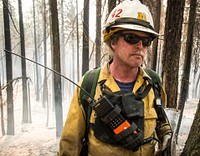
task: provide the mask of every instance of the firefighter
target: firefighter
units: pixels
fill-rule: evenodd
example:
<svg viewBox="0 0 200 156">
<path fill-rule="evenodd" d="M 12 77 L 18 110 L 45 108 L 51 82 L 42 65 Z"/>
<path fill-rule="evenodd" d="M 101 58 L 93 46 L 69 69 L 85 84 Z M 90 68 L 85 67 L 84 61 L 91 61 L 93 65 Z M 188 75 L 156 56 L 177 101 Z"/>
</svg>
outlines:
<svg viewBox="0 0 200 156">
<path fill-rule="evenodd" d="M 103 29 L 104 42 L 107 44 L 111 51 L 111 60 L 101 68 L 95 92 L 94 100 L 98 100 L 94 105 L 90 118 L 90 125 L 88 133 L 88 146 L 87 155 L 92 156 L 153 156 L 155 153 L 155 147 L 158 142 L 162 143 L 160 151 L 165 151 L 171 137 L 172 131 L 166 115 L 161 111 L 158 112 L 155 105 L 155 92 L 151 84 L 151 78 L 142 66 L 147 53 L 147 49 L 158 35 L 154 28 L 152 16 L 147 7 L 137 0 L 125 0 L 113 9 L 108 18 Z M 82 141 L 84 137 L 86 128 L 86 115 L 80 97 L 81 89 L 77 87 L 74 93 L 60 140 L 58 156 L 76 156 L 80 155 L 83 146 Z M 165 103 L 166 96 L 163 88 L 160 89 L 162 99 Z M 79 82 L 80 86 L 84 77 Z M 162 120 L 158 119 L 161 115 Z M 97 106 L 102 106 L 101 108 Z"/>
</svg>

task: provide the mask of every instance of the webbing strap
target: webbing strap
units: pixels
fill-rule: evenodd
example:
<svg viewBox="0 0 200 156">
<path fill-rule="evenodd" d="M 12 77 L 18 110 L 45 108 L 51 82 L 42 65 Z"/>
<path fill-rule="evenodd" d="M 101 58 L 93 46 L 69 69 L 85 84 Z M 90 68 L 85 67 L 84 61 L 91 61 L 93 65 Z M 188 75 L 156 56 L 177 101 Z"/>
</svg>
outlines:
<svg viewBox="0 0 200 156">
<path fill-rule="evenodd" d="M 161 83 L 162 85 L 161 80 L 160 78 L 156 72 L 150 69 L 145 68 L 145 72 L 151 77 L 153 88 L 155 95 L 156 98 L 160 98 L 161 96 Z"/>
<path fill-rule="evenodd" d="M 91 97 L 94 97 L 96 87 L 100 71 L 100 68 L 96 68 L 96 69 L 89 71 L 86 73 L 82 83 L 82 87 L 89 93 Z M 88 123 L 90 117 L 91 111 L 92 110 L 87 101 L 83 100 L 85 99 L 84 96 L 88 96 L 83 92 L 81 91 L 80 95 L 81 97 L 81 101 L 87 117 L 86 118 L 86 122 Z"/>
<path fill-rule="evenodd" d="M 94 69 L 90 71 L 87 72 L 84 77 L 81 87 L 85 89 L 90 95 L 92 97 L 94 96 L 95 90 L 97 83 L 98 77 L 100 72 L 100 68 L 95 68 L 97 69 Z M 85 94 L 85 92 L 81 90 L 80 95 L 81 102 L 83 102 L 83 97 Z"/>
<path fill-rule="evenodd" d="M 100 73 L 100 68 L 95 68 L 97 69 L 94 69 L 90 71 L 89 71 L 85 74 L 82 84 L 81 88 L 82 87 L 89 93 L 91 97 L 94 97 L 95 92 L 97 83 L 98 82 L 98 78 Z M 92 109 L 90 105 L 89 107 L 89 103 L 85 100 L 84 96 L 89 96 L 87 95 L 81 90 L 80 92 L 80 96 L 81 102 L 85 112 L 86 116 L 86 126 L 85 135 L 83 141 L 85 142 L 84 144 L 85 148 L 87 145 L 86 145 L 88 141 L 88 137 L 89 123 L 91 113 Z"/>
<path fill-rule="evenodd" d="M 150 69 L 146 68 L 144 69 L 145 71 L 149 76 L 150 77 L 151 77 L 153 85 L 155 83 L 161 84 L 161 82 L 160 78 L 156 72 Z"/>
</svg>

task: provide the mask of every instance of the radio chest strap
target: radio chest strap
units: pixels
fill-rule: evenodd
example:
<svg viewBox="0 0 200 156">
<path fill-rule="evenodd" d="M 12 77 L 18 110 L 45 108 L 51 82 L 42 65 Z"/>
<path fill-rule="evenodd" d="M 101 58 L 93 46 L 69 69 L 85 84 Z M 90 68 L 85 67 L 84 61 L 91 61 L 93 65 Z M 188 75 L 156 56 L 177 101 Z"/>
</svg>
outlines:
<svg viewBox="0 0 200 156">
<path fill-rule="evenodd" d="M 101 68 L 99 67 L 87 72 L 84 77 L 81 88 L 82 86 L 90 95 L 90 96 L 94 97 L 97 84 Z M 80 99 L 86 115 L 86 126 L 85 135 L 83 139 L 83 148 L 81 154 L 83 156 L 83 155 L 87 155 L 87 151 L 88 147 L 87 148 L 88 137 L 88 133 L 90 125 L 90 121 L 89 123 L 91 113 L 92 111 L 92 107 L 89 105 L 87 100 L 85 100 L 85 94 L 81 89 L 80 94 Z M 153 88 L 155 95 L 156 98 L 154 99 L 157 99 L 161 97 L 161 91 L 160 86 L 161 82 L 159 77 L 158 77 L 157 73 L 156 73 L 150 69 L 145 69 L 145 72 L 151 77 L 152 81 Z M 149 141 L 145 140 L 144 139 L 144 143 L 147 143 L 151 141 L 151 138 Z M 165 120 L 162 117 L 161 118 L 161 119 Z M 159 118 L 161 117 L 157 117 Z M 156 110 L 157 112 L 157 109 Z"/>
</svg>

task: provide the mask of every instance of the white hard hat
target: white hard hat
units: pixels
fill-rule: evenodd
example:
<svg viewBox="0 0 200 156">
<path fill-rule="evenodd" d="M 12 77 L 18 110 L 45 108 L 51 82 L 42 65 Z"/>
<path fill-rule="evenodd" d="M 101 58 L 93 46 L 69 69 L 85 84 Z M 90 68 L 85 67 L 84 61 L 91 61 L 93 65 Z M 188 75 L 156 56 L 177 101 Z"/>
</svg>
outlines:
<svg viewBox="0 0 200 156">
<path fill-rule="evenodd" d="M 113 9 L 110 14 L 103 29 L 104 41 L 108 40 L 113 33 L 120 30 L 125 30 L 127 29 L 140 31 L 149 33 L 154 37 L 158 36 L 158 33 L 154 31 L 154 26 L 152 16 L 148 8 L 144 5 L 138 0 L 125 0 Z M 115 30 L 115 28 L 119 28 Z"/>
</svg>

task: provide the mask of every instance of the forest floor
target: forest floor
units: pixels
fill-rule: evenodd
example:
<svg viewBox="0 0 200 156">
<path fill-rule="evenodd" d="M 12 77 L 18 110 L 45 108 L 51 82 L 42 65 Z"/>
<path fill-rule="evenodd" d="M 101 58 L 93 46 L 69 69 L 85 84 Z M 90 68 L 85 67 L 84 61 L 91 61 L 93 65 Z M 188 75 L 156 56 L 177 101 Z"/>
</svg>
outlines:
<svg viewBox="0 0 200 156">
<path fill-rule="evenodd" d="M 46 109 L 42 107 L 40 103 L 36 102 L 32 102 L 31 106 L 32 112 L 32 123 L 28 124 L 21 124 L 22 118 L 22 106 L 16 105 L 15 106 L 14 114 L 15 118 L 15 135 L 4 135 L 3 137 L 0 131 L 0 155 L 3 156 L 55 156 L 58 148 L 59 139 L 56 136 L 54 113 L 53 111 L 50 111 L 50 119 L 47 127 L 46 124 L 47 120 Z M 198 100 L 192 99 L 187 101 L 184 111 L 183 118 L 178 139 L 178 143 L 176 149 L 177 156 L 180 154 L 185 144 L 195 114 Z M 6 112 L 4 109 L 4 115 Z M 3 120 L 6 122 L 6 119 Z M 1 122 L 0 125 L 1 128 Z"/>
</svg>

